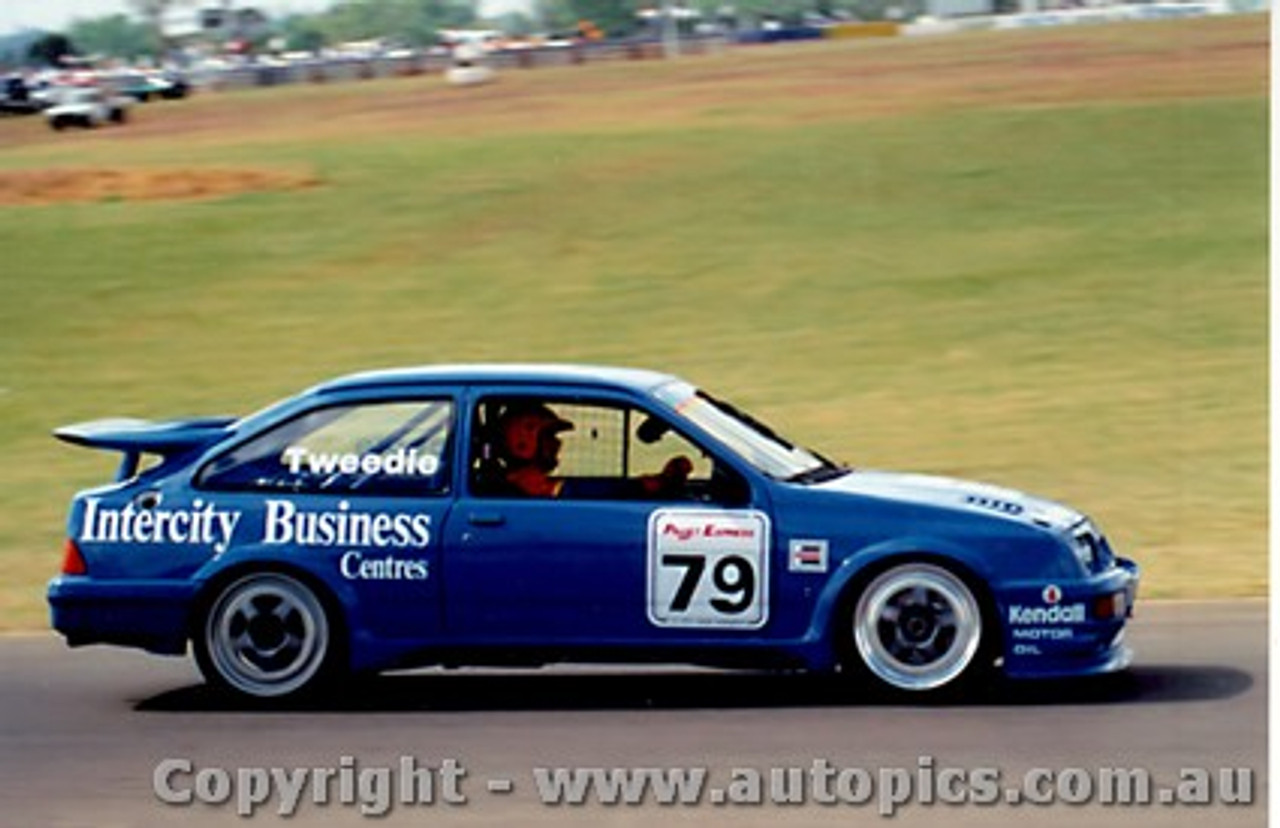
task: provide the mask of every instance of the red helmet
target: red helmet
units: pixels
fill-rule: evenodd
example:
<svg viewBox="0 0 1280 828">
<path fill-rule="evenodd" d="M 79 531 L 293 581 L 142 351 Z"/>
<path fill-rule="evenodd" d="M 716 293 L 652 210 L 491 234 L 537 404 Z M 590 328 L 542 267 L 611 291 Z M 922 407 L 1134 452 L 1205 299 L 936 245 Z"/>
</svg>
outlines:
<svg viewBox="0 0 1280 828">
<path fill-rule="evenodd" d="M 544 434 L 554 434 L 573 429 L 573 424 L 561 418 L 545 406 L 539 405 L 513 407 L 503 414 L 500 429 L 506 453 L 513 459 L 528 462 L 534 461 L 539 456 L 539 444 Z"/>
</svg>

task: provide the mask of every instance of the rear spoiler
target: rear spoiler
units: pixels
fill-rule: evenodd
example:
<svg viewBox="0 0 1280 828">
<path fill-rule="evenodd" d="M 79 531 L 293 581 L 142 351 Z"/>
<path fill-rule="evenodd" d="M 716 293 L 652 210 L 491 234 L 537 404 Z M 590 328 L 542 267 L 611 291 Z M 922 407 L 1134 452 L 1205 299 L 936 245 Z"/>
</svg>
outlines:
<svg viewBox="0 0 1280 828">
<path fill-rule="evenodd" d="M 133 477 L 137 472 L 142 454 L 154 454 L 167 457 L 208 445 L 225 436 L 237 419 L 233 417 L 207 417 L 159 422 L 137 419 L 105 419 L 63 426 L 53 432 L 55 437 L 67 443 L 89 448 L 120 451 L 124 456 L 115 479 L 122 481 Z"/>
</svg>

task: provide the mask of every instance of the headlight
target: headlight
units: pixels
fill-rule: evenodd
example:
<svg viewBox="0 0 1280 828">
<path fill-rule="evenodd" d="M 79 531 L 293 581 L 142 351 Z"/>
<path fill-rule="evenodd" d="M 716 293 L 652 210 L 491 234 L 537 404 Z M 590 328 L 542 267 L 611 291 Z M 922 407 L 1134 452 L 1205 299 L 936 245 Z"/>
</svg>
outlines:
<svg viewBox="0 0 1280 828">
<path fill-rule="evenodd" d="M 1096 530 L 1089 521 L 1085 521 L 1073 528 L 1071 543 L 1072 549 L 1077 559 L 1086 572 L 1093 572 L 1098 566 L 1100 539 Z"/>
</svg>

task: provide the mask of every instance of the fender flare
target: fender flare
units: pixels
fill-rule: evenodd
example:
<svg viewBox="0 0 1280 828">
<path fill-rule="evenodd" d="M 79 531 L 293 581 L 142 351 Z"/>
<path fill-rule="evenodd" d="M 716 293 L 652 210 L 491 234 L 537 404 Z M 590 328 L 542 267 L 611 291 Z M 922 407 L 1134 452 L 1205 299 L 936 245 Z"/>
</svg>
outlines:
<svg viewBox="0 0 1280 828">
<path fill-rule="evenodd" d="M 358 614 L 359 605 L 354 588 L 325 577 L 293 556 L 260 547 L 241 547 L 207 561 L 191 578 L 196 588 L 188 612 L 186 627 L 188 638 L 193 641 L 200 633 L 200 626 L 207 610 L 221 589 L 243 575 L 256 572 L 275 572 L 299 579 L 314 592 L 324 607 L 335 630 L 333 641 L 341 649 L 343 662 L 349 666 L 352 657 L 353 643 L 359 629 Z"/>
<path fill-rule="evenodd" d="M 965 578 L 976 591 L 984 616 L 998 634 L 988 639 L 988 643 L 1003 639 L 994 590 L 991 586 L 993 575 L 989 563 L 975 550 L 947 539 L 929 536 L 905 536 L 873 544 L 846 557 L 832 574 L 815 603 L 806 639 L 825 642 L 829 650 L 828 657 L 833 665 L 839 661 L 840 636 L 831 634 L 833 622 L 851 599 L 858 594 L 873 577 L 896 563 L 910 561 L 927 561 L 946 566 Z"/>
</svg>

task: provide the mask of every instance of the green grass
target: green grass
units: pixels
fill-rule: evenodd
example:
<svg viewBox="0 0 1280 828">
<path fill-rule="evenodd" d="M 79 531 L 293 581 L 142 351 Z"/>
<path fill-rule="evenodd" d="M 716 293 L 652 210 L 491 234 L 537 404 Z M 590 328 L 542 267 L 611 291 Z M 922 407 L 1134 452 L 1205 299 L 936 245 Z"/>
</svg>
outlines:
<svg viewBox="0 0 1280 828">
<path fill-rule="evenodd" d="M 466 360 L 562 360 L 639 365 L 675 371 L 755 410 L 798 439 L 858 465 L 958 474 L 1031 489 L 1088 510 L 1146 570 L 1145 594 L 1178 597 L 1264 594 L 1267 544 L 1267 154 L 1266 21 L 1250 18 L 912 42 L 831 44 L 644 63 L 511 72 L 487 90 L 446 90 L 437 78 L 229 94 L 143 108 L 138 124 L 113 132 L 55 136 L 33 121 L 0 121 L 0 171 L 48 167 L 245 166 L 307 171 L 320 187 L 187 202 L 98 201 L 0 209 L 0 563 L 0 629 L 43 624 L 43 584 L 56 568 L 68 497 L 110 476 L 115 459 L 55 443 L 50 428 L 91 417 L 244 413 L 337 372 L 381 366 Z M 1028 83 L 1019 65 L 1051 41 L 1090 66 L 1121 56 L 1116 83 L 1082 92 L 1055 74 Z M 1260 55 L 1206 45 L 1263 43 Z"/>
</svg>

